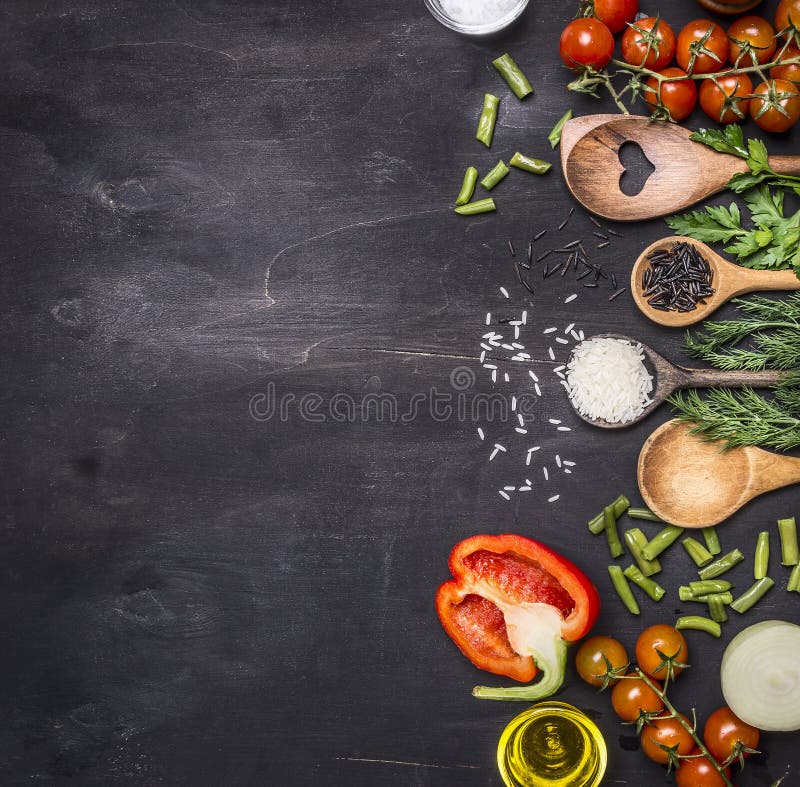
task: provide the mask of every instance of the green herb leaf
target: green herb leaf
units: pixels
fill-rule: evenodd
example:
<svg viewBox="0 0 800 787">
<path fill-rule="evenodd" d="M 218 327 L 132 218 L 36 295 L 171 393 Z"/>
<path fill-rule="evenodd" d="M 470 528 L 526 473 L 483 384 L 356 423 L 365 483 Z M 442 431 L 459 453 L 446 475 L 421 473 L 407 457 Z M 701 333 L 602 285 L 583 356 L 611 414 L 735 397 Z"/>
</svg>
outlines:
<svg viewBox="0 0 800 787">
<path fill-rule="evenodd" d="M 558 121 L 549 134 L 548 139 L 553 149 L 559 145 L 564 125 L 573 117 L 573 112 L 570 108 Z"/>
<path fill-rule="evenodd" d="M 747 162 L 753 174 L 759 174 L 763 172 L 771 173 L 772 171 L 769 165 L 769 158 L 765 144 L 760 139 L 748 139 L 748 154 Z"/>
<path fill-rule="evenodd" d="M 667 225 L 678 234 L 688 236 L 704 242 L 729 242 L 735 238 L 748 233 L 741 225 L 741 219 L 739 209 L 733 202 L 728 209 L 723 206 L 708 206 L 704 212 L 697 211 L 690 213 L 670 217 L 666 219 Z"/>
<path fill-rule="evenodd" d="M 745 145 L 742 129 L 736 124 L 731 124 L 722 129 L 701 129 L 691 134 L 690 139 L 706 145 L 718 151 L 747 159 L 749 155 L 748 149 Z"/>
</svg>

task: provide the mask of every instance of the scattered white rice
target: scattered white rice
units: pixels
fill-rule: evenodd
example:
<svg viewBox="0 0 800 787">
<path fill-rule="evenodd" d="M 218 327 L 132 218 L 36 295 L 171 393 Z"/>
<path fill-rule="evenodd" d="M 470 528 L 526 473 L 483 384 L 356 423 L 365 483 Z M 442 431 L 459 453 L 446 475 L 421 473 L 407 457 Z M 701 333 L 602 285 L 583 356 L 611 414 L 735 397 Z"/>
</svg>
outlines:
<svg viewBox="0 0 800 787">
<path fill-rule="evenodd" d="M 548 498 L 548 502 L 551 503 L 555 502 L 555 501 L 559 500 L 560 496 L 559 493 Z"/>
<path fill-rule="evenodd" d="M 491 312 L 487 312 L 485 320 L 485 324 L 488 326 L 491 325 L 491 319 L 492 317 Z"/>
<path fill-rule="evenodd" d="M 558 428 L 557 426 L 557 431 L 563 432 L 567 432 L 572 431 L 570 427 L 563 426 L 559 426 Z"/>
<path fill-rule="evenodd" d="M 507 299 L 510 297 L 508 292 L 506 288 L 501 286 L 499 289 L 502 295 Z"/>
<path fill-rule="evenodd" d="M 578 298 L 577 294 L 570 294 L 564 301 L 565 305 L 573 301 Z"/>
<path fill-rule="evenodd" d="M 551 418 L 550 420 L 549 418 L 549 423 L 554 425 L 558 425 L 562 423 L 561 420 Z"/>
<path fill-rule="evenodd" d="M 508 372 L 504 373 L 504 380 L 506 383 L 510 382 L 510 377 L 508 373 L 506 373 Z"/>
<path fill-rule="evenodd" d="M 542 469 L 545 480 L 549 480 L 549 472 L 547 467 L 543 467 Z"/>
<path fill-rule="evenodd" d="M 568 325 L 564 330 L 564 334 L 570 334 L 570 333 L 573 329 L 575 327 L 575 323 L 573 322 Z"/>
<path fill-rule="evenodd" d="M 535 391 L 537 395 L 537 396 L 541 397 L 542 395 L 542 393 L 539 385 L 537 382 L 534 386 Z"/>
<path fill-rule="evenodd" d="M 538 378 L 535 373 L 531 370 L 529 370 L 529 374 L 531 378 L 532 378 L 534 382 L 538 382 L 539 381 Z"/>
<path fill-rule="evenodd" d="M 480 439 L 482 442 L 485 438 L 485 435 L 484 430 L 480 427 L 478 427 L 477 432 Z"/>
<path fill-rule="evenodd" d="M 549 356 L 552 361 L 555 361 L 555 356 L 554 351 L 552 347 L 548 347 L 548 352 Z"/>
<path fill-rule="evenodd" d="M 556 337 L 555 340 L 557 343 L 564 344 L 569 344 L 568 340 L 565 339 L 561 337 Z"/>
<path fill-rule="evenodd" d="M 510 500 L 510 495 L 509 497 L 508 493 L 503 490 L 498 490 L 499 495 L 505 499 L 506 501 Z"/>
<path fill-rule="evenodd" d="M 517 433 L 522 434 L 524 435 L 528 433 L 528 430 L 524 428 L 518 427 L 516 427 L 515 430 Z"/>
<path fill-rule="evenodd" d="M 557 331 L 557 327 L 548 327 L 550 328 L 546 328 L 543 332 L 545 335 L 553 333 Z"/>
<path fill-rule="evenodd" d="M 640 415 L 651 402 L 650 394 L 653 390 L 653 378 L 647 370 L 641 345 L 626 340 L 607 337 L 595 337 L 576 345 L 567 365 L 567 387 L 571 403 L 580 414 L 590 418 L 598 418 L 611 423 L 622 423 L 630 421 Z"/>
</svg>

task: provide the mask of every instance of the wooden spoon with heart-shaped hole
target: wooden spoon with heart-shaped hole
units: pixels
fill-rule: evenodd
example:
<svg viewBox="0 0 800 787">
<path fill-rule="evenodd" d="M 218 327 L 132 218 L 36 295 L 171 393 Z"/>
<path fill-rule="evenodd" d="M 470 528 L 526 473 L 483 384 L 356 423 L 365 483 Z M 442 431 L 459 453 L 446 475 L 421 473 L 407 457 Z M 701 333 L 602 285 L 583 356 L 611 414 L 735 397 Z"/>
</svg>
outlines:
<svg viewBox="0 0 800 787">
<path fill-rule="evenodd" d="M 725 451 L 723 442 L 702 440 L 700 436 L 691 433 L 691 425 L 672 419 L 654 431 L 643 445 L 638 461 L 637 474 L 640 493 L 647 506 L 666 522 L 683 527 L 698 528 L 715 525 L 723 521 L 752 499 L 766 492 L 800 482 L 800 458 L 776 454 L 753 447 L 738 447 Z"/>
<path fill-rule="evenodd" d="M 642 313 L 656 323 L 669 327 L 685 327 L 704 319 L 734 296 L 756 291 L 777 291 L 800 290 L 800 280 L 793 271 L 777 271 L 748 269 L 730 262 L 718 254 L 703 242 L 680 236 L 668 236 L 653 243 L 640 254 L 631 270 L 631 290 L 634 301 Z M 650 264 L 648 258 L 654 251 L 670 249 L 677 242 L 692 244 L 707 261 L 713 274 L 711 286 L 716 291 L 690 311 L 664 311 L 650 307 L 641 276 Z"/>
<path fill-rule="evenodd" d="M 746 161 L 733 155 L 718 153 L 708 146 L 690 140 L 691 131 L 676 124 L 652 121 L 642 116 L 603 114 L 573 118 L 564 125 L 560 144 L 562 167 L 567 184 L 573 194 L 587 209 L 601 217 L 617 221 L 638 221 L 682 211 L 701 200 L 722 190 L 733 175 L 749 171 Z M 619 149 L 626 142 L 636 142 L 655 169 L 639 193 L 632 196 L 624 194 L 620 187 L 620 178 L 625 169 L 619 159 Z M 770 156 L 770 166 L 780 174 L 800 175 L 800 156 Z"/>
<path fill-rule="evenodd" d="M 648 416 L 667 399 L 669 395 L 681 389 L 718 387 L 731 388 L 747 386 L 755 388 L 764 388 L 777 385 L 787 372 L 773 370 L 755 371 L 730 371 L 714 369 L 698 369 L 686 368 L 672 363 L 647 345 L 624 335 L 607 333 L 595 335 L 589 338 L 608 338 L 619 339 L 641 347 L 646 360 L 645 366 L 654 378 L 654 389 L 651 394 L 651 401 L 638 416 L 628 421 L 620 422 L 611 422 L 598 418 L 592 418 L 575 410 L 576 414 L 586 422 L 598 427 L 610 429 L 630 427 Z"/>
</svg>

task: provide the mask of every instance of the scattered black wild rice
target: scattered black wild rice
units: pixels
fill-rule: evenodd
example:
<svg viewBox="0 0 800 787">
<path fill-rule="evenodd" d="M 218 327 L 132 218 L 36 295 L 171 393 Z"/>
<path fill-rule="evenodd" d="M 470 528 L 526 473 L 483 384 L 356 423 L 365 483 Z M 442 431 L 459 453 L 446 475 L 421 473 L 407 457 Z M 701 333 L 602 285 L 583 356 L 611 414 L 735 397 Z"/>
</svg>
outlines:
<svg viewBox="0 0 800 787">
<path fill-rule="evenodd" d="M 530 267 L 532 260 L 533 242 L 530 242 L 528 246 L 527 252 L 527 256 L 528 266 Z"/>
<path fill-rule="evenodd" d="M 593 215 L 589 215 L 589 219 L 594 225 L 600 229 L 602 229 L 602 226 Z"/>
<path fill-rule="evenodd" d="M 617 297 L 624 293 L 624 292 L 628 289 L 623 287 L 617 290 L 610 296 L 608 300 L 611 301 L 615 300 Z"/>
<path fill-rule="evenodd" d="M 716 291 L 712 286 L 713 272 L 708 262 L 693 244 L 677 241 L 669 249 L 663 248 L 655 250 L 648 255 L 647 259 L 650 264 L 642 273 L 642 285 L 643 295 L 650 306 L 658 310 L 686 312 L 693 310 Z"/>
<path fill-rule="evenodd" d="M 507 240 L 509 251 L 512 257 L 515 257 L 516 255 L 515 249 L 511 240 Z"/>
<path fill-rule="evenodd" d="M 536 258 L 536 262 L 539 262 L 543 260 L 552 253 L 553 249 L 549 249 L 541 255 Z"/>
<path fill-rule="evenodd" d="M 533 239 L 534 242 L 537 241 L 547 233 L 547 232 L 546 228 L 535 235 Z"/>
<path fill-rule="evenodd" d="M 608 246 L 610 242 L 608 241 L 603 241 L 605 242 L 598 243 L 596 246 L 597 250 L 602 249 Z"/>
<path fill-rule="evenodd" d="M 606 232 L 617 237 L 625 237 L 620 233 L 615 231 L 615 230 L 608 228 L 606 228 Z"/>
<path fill-rule="evenodd" d="M 609 240 L 608 236 L 600 232 L 595 231 L 594 233 L 593 231 L 593 235 L 603 240 Z"/>
<path fill-rule="evenodd" d="M 611 272 L 611 284 L 614 289 L 617 289 L 617 281 L 616 276 L 614 272 Z"/>
</svg>

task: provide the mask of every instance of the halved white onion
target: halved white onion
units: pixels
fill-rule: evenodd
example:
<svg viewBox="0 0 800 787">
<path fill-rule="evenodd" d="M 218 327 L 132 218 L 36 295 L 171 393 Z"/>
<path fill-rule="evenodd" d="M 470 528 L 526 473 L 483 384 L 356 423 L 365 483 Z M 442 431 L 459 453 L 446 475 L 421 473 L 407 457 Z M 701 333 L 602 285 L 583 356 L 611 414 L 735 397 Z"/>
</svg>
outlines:
<svg viewBox="0 0 800 787">
<path fill-rule="evenodd" d="M 800 626 L 785 621 L 771 620 L 752 625 L 741 632 L 730 642 L 723 656 L 721 667 L 722 692 L 727 704 L 740 719 L 764 731 L 792 731 L 800 729 Z"/>
</svg>

